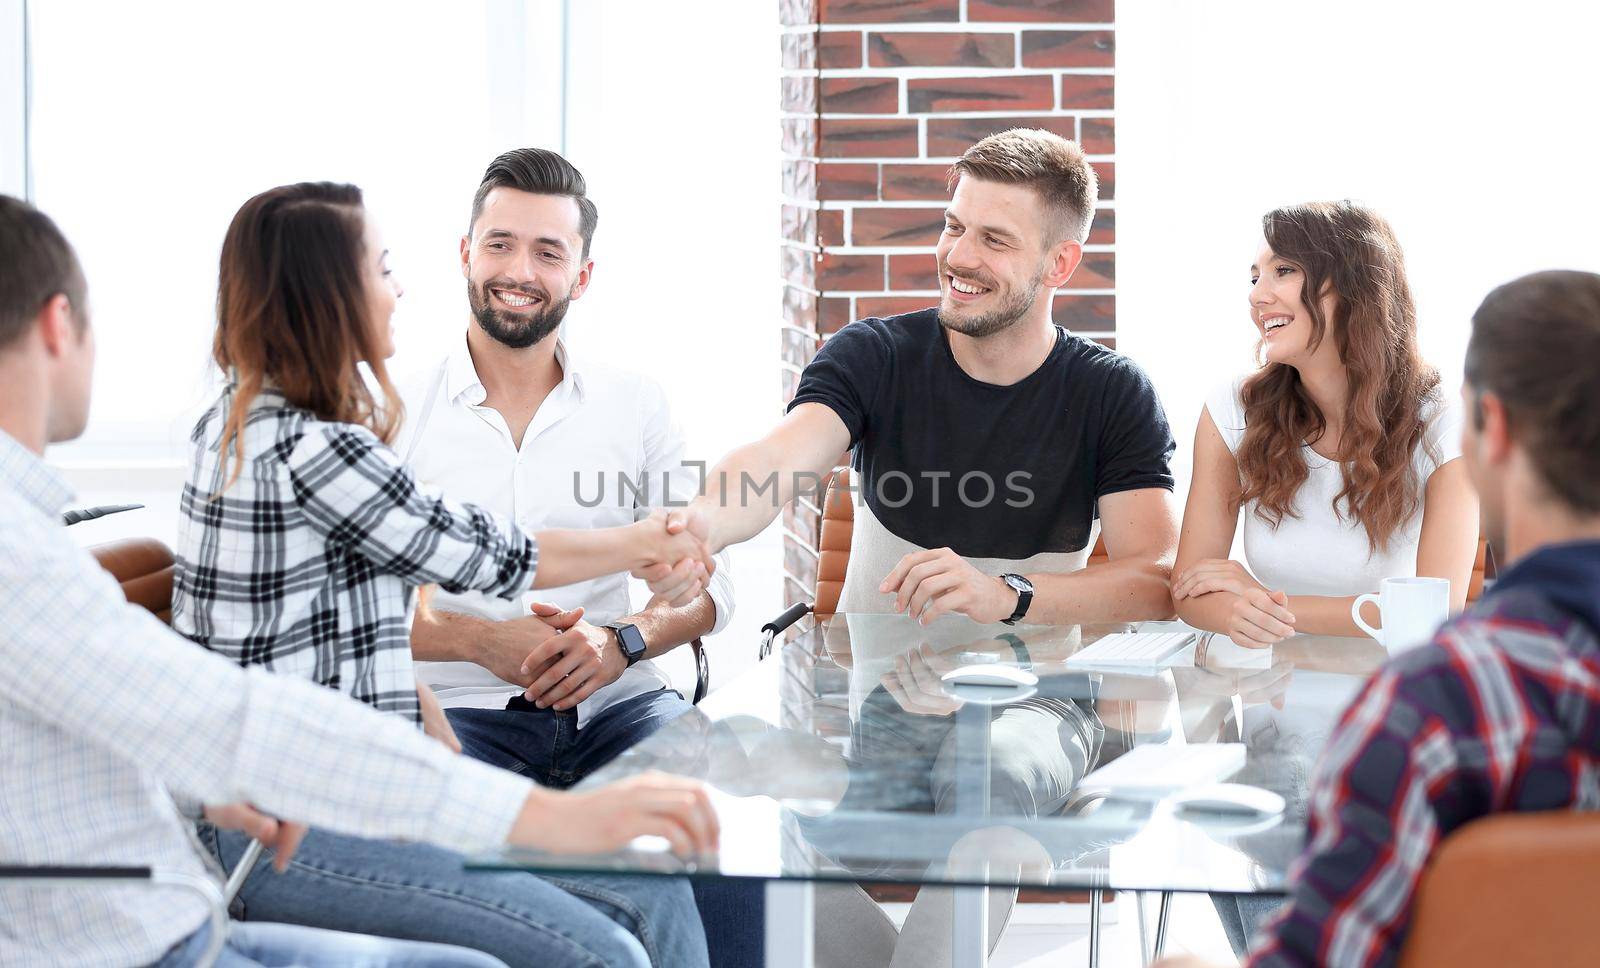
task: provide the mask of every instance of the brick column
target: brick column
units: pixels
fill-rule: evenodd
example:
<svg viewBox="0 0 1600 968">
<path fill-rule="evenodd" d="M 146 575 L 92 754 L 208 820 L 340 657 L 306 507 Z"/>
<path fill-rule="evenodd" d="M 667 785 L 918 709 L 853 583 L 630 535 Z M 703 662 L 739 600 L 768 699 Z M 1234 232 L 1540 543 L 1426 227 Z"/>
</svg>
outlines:
<svg viewBox="0 0 1600 968">
<path fill-rule="evenodd" d="M 781 365 L 785 401 L 793 397 L 799 374 L 824 339 L 854 318 L 902 313 L 935 305 L 939 295 L 933 248 L 941 231 L 948 167 L 968 146 L 990 133 L 1020 126 L 1044 128 L 1080 142 L 1100 177 L 1100 203 L 1083 263 L 1053 306 L 1056 320 L 1071 330 L 1115 345 L 1114 93 L 1114 0 L 779 0 L 781 35 L 782 214 L 781 271 L 784 281 Z M 818 507 L 799 500 L 785 512 L 786 601 L 810 600 L 815 584 Z"/>
</svg>

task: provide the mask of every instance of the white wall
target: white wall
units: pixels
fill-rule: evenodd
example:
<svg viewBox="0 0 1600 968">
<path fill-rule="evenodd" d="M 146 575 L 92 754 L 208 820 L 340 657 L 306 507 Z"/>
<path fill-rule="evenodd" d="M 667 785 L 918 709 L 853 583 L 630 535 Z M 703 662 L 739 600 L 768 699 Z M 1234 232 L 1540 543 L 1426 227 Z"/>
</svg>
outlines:
<svg viewBox="0 0 1600 968">
<path fill-rule="evenodd" d="M 407 292 L 396 313 L 398 374 L 437 356 L 467 322 L 456 248 L 481 171 L 496 153 L 519 144 L 560 148 L 565 120 L 568 156 L 584 172 L 600 213 L 594 285 L 569 315 L 564 332 L 576 351 L 653 374 L 665 387 L 690 438 L 691 456 L 710 461 L 763 431 L 781 412 L 778 354 L 777 14 L 772 3 L 717 0 L 688 9 L 633 0 L 577 0 L 564 26 L 560 0 L 403 4 L 364 0 L 346 2 L 99 4 L 61 0 L 39 6 L 35 21 L 37 199 L 76 243 L 89 275 L 101 354 L 90 433 L 52 456 L 73 467 L 85 503 L 143 500 L 151 509 L 80 527 L 83 540 L 173 532 L 182 443 L 212 391 L 207 377 L 218 249 L 229 218 L 248 195 L 279 183 L 308 178 L 355 181 L 364 188 Z M 753 660 L 757 628 L 781 609 L 781 548 L 775 530 L 733 552 L 739 605 L 734 625 L 713 647 L 718 682 Z M 91 13 L 98 29 L 85 37 L 74 26 Z"/>
<path fill-rule="evenodd" d="M 569 314 L 564 333 L 576 350 L 652 374 L 662 383 L 689 438 L 691 457 L 713 463 L 731 448 L 763 433 L 780 416 L 778 259 L 779 167 L 777 6 L 767 0 L 705 0 L 690 6 L 623 0 L 585 0 L 573 3 L 569 45 L 568 157 L 583 171 L 600 214 L 593 252 L 596 267 L 592 287 Z M 733 626 L 711 645 L 717 681 L 753 662 L 758 628 L 782 609 L 781 546 L 777 526 L 732 552 L 738 603 Z"/>
<path fill-rule="evenodd" d="M 188 0 L 133 4 L 56 0 L 33 5 L 33 170 L 37 204 L 56 219 L 78 250 L 87 272 L 100 355 L 91 425 L 83 441 L 56 452 L 62 462 L 159 461 L 181 456 L 181 445 L 213 391 L 209 379 L 218 253 L 228 222 L 243 200 L 269 187 L 299 180 L 351 181 L 362 187 L 407 292 L 397 312 L 398 371 L 435 355 L 465 320 L 456 251 L 482 167 L 513 138 L 559 137 L 560 76 L 525 70 L 522 59 L 540 54 L 541 18 L 553 17 L 558 39 L 560 4 L 543 1 L 523 6 L 495 1 L 397 5 L 376 0 L 216 3 Z"/>
<path fill-rule="evenodd" d="M 1118 345 L 1148 368 L 1165 398 L 1177 438 L 1184 493 L 1195 421 L 1207 389 L 1250 365 L 1254 334 L 1246 313 L 1248 269 L 1260 238 L 1260 216 L 1278 204 L 1346 196 L 1368 203 L 1391 220 L 1403 245 L 1420 314 L 1422 347 L 1454 393 L 1473 310 L 1489 289 L 1524 272 L 1550 267 L 1599 269 L 1600 186 L 1594 171 L 1600 133 L 1592 121 L 1600 70 L 1592 45 L 1600 32 L 1600 8 L 1555 0 L 1437 4 L 1410 0 L 1343 0 L 1337 3 L 1286 3 L 1263 0 L 1123 0 L 1118 6 Z"/>
</svg>

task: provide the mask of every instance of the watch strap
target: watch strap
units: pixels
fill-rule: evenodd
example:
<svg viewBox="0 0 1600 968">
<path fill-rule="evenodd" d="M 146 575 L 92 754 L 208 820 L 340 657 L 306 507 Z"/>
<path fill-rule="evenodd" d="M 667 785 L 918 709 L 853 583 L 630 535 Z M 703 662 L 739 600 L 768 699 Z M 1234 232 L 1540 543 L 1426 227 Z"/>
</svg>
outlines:
<svg viewBox="0 0 1600 968">
<path fill-rule="evenodd" d="M 629 668 L 645 656 L 646 646 L 643 636 L 635 624 L 623 622 L 610 622 L 601 626 L 612 631 L 616 636 Z"/>
<path fill-rule="evenodd" d="M 1032 583 L 1022 576 L 1014 574 L 1001 575 L 1001 580 L 1018 593 L 1018 600 L 1015 610 L 1009 618 L 1003 620 L 1004 624 L 1015 625 L 1026 615 L 1031 605 L 1034 593 Z"/>
</svg>

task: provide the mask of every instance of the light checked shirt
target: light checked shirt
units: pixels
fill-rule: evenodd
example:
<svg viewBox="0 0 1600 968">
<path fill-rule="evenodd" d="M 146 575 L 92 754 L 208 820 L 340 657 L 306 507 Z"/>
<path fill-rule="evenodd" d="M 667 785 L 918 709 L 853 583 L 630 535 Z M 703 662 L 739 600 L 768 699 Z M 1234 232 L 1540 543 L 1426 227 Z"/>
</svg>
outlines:
<svg viewBox="0 0 1600 968">
<path fill-rule="evenodd" d="M 360 836 L 424 840 L 466 852 L 501 846 L 532 785 L 526 781 L 447 750 L 397 717 L 380 715 L 326 689 L 260 669 L 245 670 L 182 639 L 142 609 L 127 604 L 117 583 L 67 535 L 58 514 L 71 495 L 64 481 L 29 450 L 0 432 L 0 865 L 127 865 L 209 877 L 167 790 L 207 803 L 252 802 L 268 813 Z M 149 964 L 202 926 L 207 912 L 198 897 L 182 889 L 147 887 L 38 888 L 0 882 L 0 965 L 114 967 Z"/>
</svg>

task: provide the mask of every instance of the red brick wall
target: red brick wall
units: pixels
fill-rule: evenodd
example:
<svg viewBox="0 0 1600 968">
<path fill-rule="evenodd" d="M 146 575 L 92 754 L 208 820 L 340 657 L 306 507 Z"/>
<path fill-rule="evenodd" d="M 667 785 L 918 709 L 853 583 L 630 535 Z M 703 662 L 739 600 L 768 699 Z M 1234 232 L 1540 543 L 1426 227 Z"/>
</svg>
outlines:
<svg viewBox="0 0 1600 968">
<path fill-rule="evenodd" d="M 1083 264 L 1054 303 L 1055 319 L 1073 331 L 1115 341 L 1114 0 L 778 0 L 781 24 L 782 228 L 780 270 L 784 281 L 781 365 L 785 400 L 792 397 L 800 372 L 824 339 L 855 318 L 921 309 L 938 302 L 933 246 L 941 230 L 947 167 L 967 147 L 989 133 L 1017 126 L 1043 127 L 1080 142 L 1098 170 L 1101 200 Z M 785 513 L 786 600 L 810 600 L 815 581 L 818 507 L 801 500 Z"/>
</svg>

